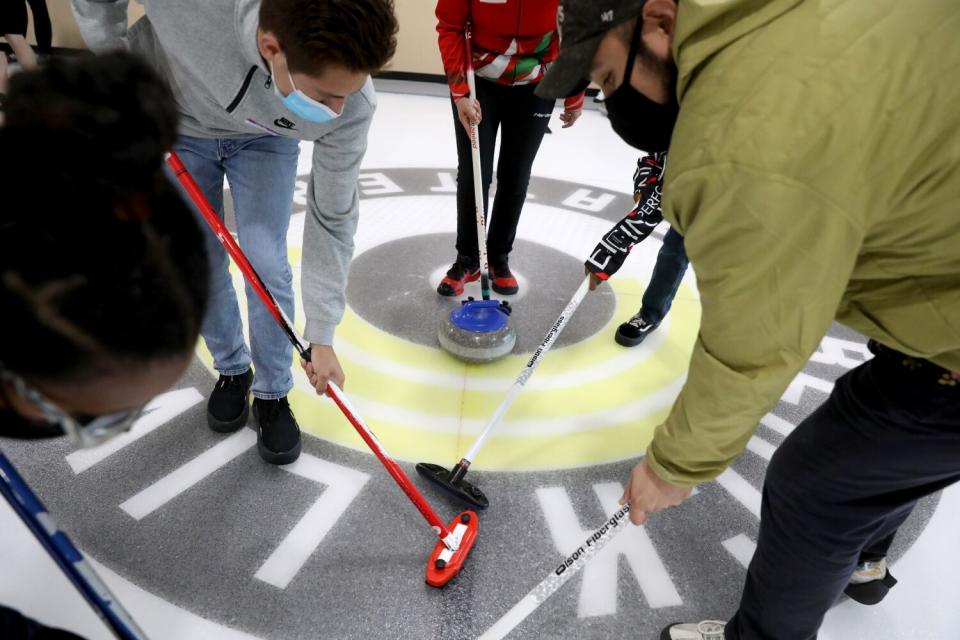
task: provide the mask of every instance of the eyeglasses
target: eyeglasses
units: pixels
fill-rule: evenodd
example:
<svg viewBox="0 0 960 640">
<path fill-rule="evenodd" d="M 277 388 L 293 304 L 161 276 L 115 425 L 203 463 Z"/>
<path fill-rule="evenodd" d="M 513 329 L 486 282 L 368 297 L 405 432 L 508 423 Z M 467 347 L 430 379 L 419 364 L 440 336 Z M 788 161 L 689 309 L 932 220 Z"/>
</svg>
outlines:
<svg viewBox="0 0 960 640">
<path fill-rule="evenodd" d="M 88 420 L 79 419 L 69 414 L 18 375 L 0 366 L 0 380 L 8 382 L 18 394 L 38 408 L 47 421 L 59 425 L 76 447 L 83 448 L 95 446 L 130 430 L 143 411 L 143 406 L 133 409 L 93 417 Z"/>
</svg>

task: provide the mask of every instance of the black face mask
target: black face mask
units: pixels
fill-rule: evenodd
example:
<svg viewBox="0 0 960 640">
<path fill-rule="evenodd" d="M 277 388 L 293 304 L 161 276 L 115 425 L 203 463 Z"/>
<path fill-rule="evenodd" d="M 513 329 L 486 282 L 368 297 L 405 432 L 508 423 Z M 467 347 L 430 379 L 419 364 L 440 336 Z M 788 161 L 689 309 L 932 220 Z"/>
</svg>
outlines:
<svg viewBox="0 0 960 640">
<path fill-rule="evenodd" d="M 669 89 L 669 102 L 665 104 L 655 103 L 633 87 L 630 82 L 635 60 L 641 43 L 642 18 L 638 18 L 637 25 L 633 35 L 623 82 L 604 102 L 613 129 L 623 140 L 632 146 L 649 153 L 661 152 L 668 149 L 674 126 L 680 109 L 675 96 L 675 73 Z"/>
<path fill-rule="evenodd" d="M 40 420 L 33 420 L 25 417 L 10 408 L 0 408 L 0 438 L 22 439 L 31 440 L 61 437 L 65 435 L 62 427 L 58 424 Z M 0 383 L 0 394 L 6 405 L 10 406 L 11 402 L 6 391 Z"/>
<path fill-rule="evenodd" d="M 61 427 L 57 424 L 44 421 L 35 421 L 24 417 L 14 411 L 7 409 L 0 409 L 0 438 L 24 439 L 28 440 L 45 439 L 65 436 L 65 434 Z"/>
</svg>

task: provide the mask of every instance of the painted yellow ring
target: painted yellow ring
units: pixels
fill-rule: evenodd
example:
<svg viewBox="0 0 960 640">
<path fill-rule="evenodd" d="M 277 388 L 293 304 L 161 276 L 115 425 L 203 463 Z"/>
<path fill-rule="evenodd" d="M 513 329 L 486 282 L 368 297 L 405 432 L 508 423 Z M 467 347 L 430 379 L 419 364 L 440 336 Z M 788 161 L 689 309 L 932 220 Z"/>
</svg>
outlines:
<svg viewBox="0 0 960 640">
<path fill-rule="evenodd" d="M 634 457 L 643 452 L 655 428 L 667 414 L 669 403 L 635 416 L 619 416 L 592 427 L 590 417 L 613 411 L 682 380 L 699 324 L 699 303 L 695 295 L 683 285 L 674 303 L 660 346 L 633 366 L 577 386 L 567 386 L 558 390 L 526 388 L 474 462 L 477 469 L 502 470 L 560 469 L 603 463 Z M 501 381 L 504 390 L 459 390 L 387 374 L 352 358 L 340 355 L 347 377 L 346 392 L 361 409 L 374 405 L 376 417 L 363 416 L 394 458 L 413 462 L 427 460 L 450 465 L 466 451 L 479 429 L 503 398 L 506 389 L 526 362 L 527 356 L 511 356 L 491 365 L 465 365 L 439 350 L 410 342 L 376 328 L 348 309 L 337 333 L 337 345 L 355 345 L 380 357 L 425 371 L 463 377 L 465 384 L 470 380 Z M 638 308 L 643 284 L 626 278 L 609 282 L 618 296 L 614 321 L 590 338 L 552 353 L 540 366 L 534 379 L 596 367 L 625 351 L 611 340 L 614 328 Z M 294 389 L 289 396 L 303 430 L 330 442 L 365 452 L 365 445 L 331 402 L 316 397 L 297 365 Z M 548 421 L 569 419 L 585 416 L 584 428 L 551 433 Z M 418 418 L 425 415 L 447 422 L 473 423 L 473 428 L 423 428 Z M 510 428 L 527 420 L 548 425 L 535 430 Z M 212 358 L 202 345 L 197 349 L 202 361 L 212 370 Z M 241 275 L 233 269 L 236 290 L 243 291 Z M 292 264 L 298 264 L 299 250 L 290 250 Z"/>
</svg>

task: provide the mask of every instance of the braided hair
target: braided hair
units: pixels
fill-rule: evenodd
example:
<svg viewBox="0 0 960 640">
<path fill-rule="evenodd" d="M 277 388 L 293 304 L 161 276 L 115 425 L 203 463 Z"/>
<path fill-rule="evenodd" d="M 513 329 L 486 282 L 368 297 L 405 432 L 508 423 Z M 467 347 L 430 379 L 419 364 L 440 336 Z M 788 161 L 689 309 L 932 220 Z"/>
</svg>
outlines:
<svg viewBox="0 0 960 640">
<path fill-rule="evenodd" d="M 54 60 L 43 69 L 19 74 L 11 80 L 4 127 L 0 127 L 0 323 L 0 363 L 23 376 L 56 382 L 117 371 L 118 367 L 187 355 L 196 344 L 208 291 L 208 270 L 203 238 L 197 220 L 163 170 L 162 154 L 176 139 L 178 117 L 172 93 L 152 69 L 131 54 L 120 52 L 81 60 Z"/>
</svg>

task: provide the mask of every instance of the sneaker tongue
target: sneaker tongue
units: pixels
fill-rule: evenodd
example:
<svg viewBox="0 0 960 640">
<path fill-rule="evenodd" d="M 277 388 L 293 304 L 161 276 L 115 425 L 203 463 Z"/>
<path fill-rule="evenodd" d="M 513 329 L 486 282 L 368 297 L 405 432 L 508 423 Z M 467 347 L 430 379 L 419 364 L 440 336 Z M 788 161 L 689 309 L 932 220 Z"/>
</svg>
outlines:
<svg viewBox="0 0 960 640">
<path fill-rule="evenodd" d="M 447 272 L 447 277 L 455 280 L 459 280 L 463 278 L 465 274 L 469 272 L 468 266 L 459 261 L 456 261 Z"/>
<path fill-rule="evenodd" d="M 455 266 L 459 266 L 463 271 L 468 272 L 479 270 L 479 261 L 476 257 L 472 257 L 460 255 L 456 261 Z"/>
</svg>

